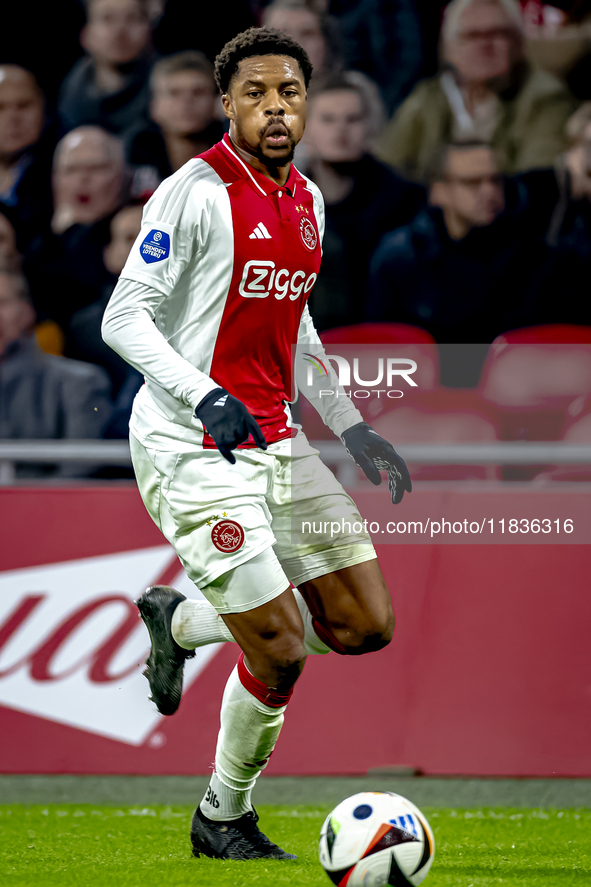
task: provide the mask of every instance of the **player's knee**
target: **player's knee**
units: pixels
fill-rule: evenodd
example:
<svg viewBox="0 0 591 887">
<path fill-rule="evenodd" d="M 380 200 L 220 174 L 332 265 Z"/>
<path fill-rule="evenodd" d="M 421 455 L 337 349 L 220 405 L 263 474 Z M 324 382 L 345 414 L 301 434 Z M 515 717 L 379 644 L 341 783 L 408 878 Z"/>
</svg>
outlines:
<svg viewBox="0 0 591 887">
<path fill-rule="evenodd" d="M 374 626 L 372 633 L 367 636 L 366 640 L 367 652 L 380 650 L 389 645 L 393 637 L 394 631 L 394 615 L 392 614 L 378 625 Z"/>
<path fill-rule="evenodd" d="M 341 641 L 348 655 L 361 655 L 366 653 L 379 651 L 387 646 L 392 639 L 394 631 L 394 616 L 391 612 L 380 617 L 374 615 L 359 622 L 356 626 L 354 632 L 349 632 Z"/>
<path fill-rule="evenodd" d="M 277 687 L 290 687 L 294 685 L 302 671 L 306 660 L 306 654 L 302 638 L 296 633 L 279 635 L 273 643 L 268 646 L 267 657 L 268 666 L 276 675 Z"/>
</svg>

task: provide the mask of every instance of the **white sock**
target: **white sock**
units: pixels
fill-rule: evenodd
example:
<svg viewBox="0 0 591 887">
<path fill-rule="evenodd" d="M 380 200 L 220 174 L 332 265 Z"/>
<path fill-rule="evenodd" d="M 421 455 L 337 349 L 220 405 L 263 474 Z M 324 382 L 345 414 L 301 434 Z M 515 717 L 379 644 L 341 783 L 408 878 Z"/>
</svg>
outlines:
<svg viewBox="0 0 591 887">
<path fill-rule="evenodd" d="M 330 648 L 320 640 L 314 629 L 313 625 L 312 616 L 301 593 L 296 589 L 294 589 L 294 595 L 304 626 L 305 631 L 304 638 L 304 647 L 307 654 L 324 654 L 332 651 Z"/>
<path fill-rule="evenodd" d="M 266 766 L 277 740 L 283 723 L 286 704 L 275 707 L 265 705 L 245 687 L 239 676 L 239 669 L 246 669 L 243 663 L 235 667 L 227 682 L 222 701 L 220 730 L 216 749 L 215 768 L 208 790 L 200 805 L 203 814 L 210 819 L 220 821 L 237 819 L 252 808 L 251 793 L 259 774 Z M 250 681 L 261 688 L 268 689 L 250 675 Z M 283 698 L 290 698 L 288 693 Z"/>
<path fill-rule="evenodd" d="M 210 603 L 206 601 L 184 600 L 176 607 L 172 619 L 171 626 L 173 638 L 177 644 L 185 649 L 189 649 L 213 643 L 228 642 L 235 642 L 232 635 L 221 617 Z M 298 590 L 294 589 L 294 595 L 304 626 L 304 646 L 307 654 L 324 654 L 330 652 L 330 648 L 323 643 L 314 631 L 311 614 L 302 596 Z"/>
<path fill-rule="evenodd" d="M 221 617 L 209 602 L 186 599 L 176 607 L 172 617 L 171 628 L 173 638 L 178 645 L 185 649 L 193 649 L 198 646 L 235 640 Z"/>
</svg>

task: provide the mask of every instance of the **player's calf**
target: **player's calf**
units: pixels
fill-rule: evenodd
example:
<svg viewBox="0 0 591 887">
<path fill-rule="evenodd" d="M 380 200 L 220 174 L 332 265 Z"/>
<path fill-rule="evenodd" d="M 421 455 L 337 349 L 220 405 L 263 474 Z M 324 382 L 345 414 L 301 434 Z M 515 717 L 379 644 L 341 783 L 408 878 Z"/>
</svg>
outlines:
<svg viewBox="0 0 591 887">
<path fill-rule="evenodd" d="M 293 688 L 305 663 L 304 628 L 291 589 L 287 590 L 266 604 L 242 613 L 225 615 L 224 619 L 244 651 L 226 686 L 222 703 L 220 731 L 216 750 L 215 769 L 207 792 L 193 818 L 192 839 L 194 853 L 224 858 L 253 858 L 260 856 L 275 858 L 291 858 L 259 832 L 251 800 L 251 793 L 257 778 L 268 762 L 278 737 Z"/>
<path fill-rule="evenodd" d="M 297 636 L 283 636 L 245 653 L 245 664 L 251 674 L 265 684 L 285 693 L 292 689 L 304 668 L 306 655 L 302 640 Z"/>
<path fill-rule="evenodd" d="M 246 612 L 225 615 L 224 620 L 244 653 L 246 666 L 251 674 L 259 681 L 268 686 L 285 693 L 291 690 L 304 667 L 306 656 L 304 641 L 304 627 L 292 592 L 290 588 L 266 604 Z"/>
</svg>

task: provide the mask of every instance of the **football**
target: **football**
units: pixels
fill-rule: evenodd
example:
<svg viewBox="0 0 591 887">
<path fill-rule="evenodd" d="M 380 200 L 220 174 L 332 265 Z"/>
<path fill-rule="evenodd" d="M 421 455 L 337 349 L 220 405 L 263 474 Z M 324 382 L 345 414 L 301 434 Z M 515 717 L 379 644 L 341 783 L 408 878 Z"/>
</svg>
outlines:
<svg viewBox="0 0 591 887">
<path fill-rule="evenodd" d="M 401 795 L 388 792 L 361 792 L 344 800 L 329 814 L 321 829 L 319 848 L 320 861 L 326 873 L 337 887 L 374 887 L 420 885 L 427 875 L 434 857 L 435 846 L 433 834 L 426 818 L 417 807 Z"/>
</svg>

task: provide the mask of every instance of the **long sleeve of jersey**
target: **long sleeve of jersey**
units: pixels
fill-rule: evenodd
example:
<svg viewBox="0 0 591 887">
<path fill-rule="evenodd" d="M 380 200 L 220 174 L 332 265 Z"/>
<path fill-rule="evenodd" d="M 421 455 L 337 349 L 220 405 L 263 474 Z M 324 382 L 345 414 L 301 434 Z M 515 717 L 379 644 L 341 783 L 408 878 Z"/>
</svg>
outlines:
<svg viewBox="0 0 591 887">
<path fill-rule="evenodd" d="M 302 314 L 295 353 L 294 371 L 297 388 L 315 408 L 326 425 L 339 437 L 350 427 L 365 420 L 339 383 L 338 378 L 329 361 L 319 336 L 315 328 L 307 305 Z M 310 359 L 320 360 L 329 375 L 321 375 L 312 371 Z"/>
<path fill-rule="evenodd" d="M 206 374 L 195 367 L 172 347 L 155 325 L 154 320 L 156 312 L 166 296 L 149 285 L 121 277 L 118 282 L 109 302 L 103 319 L 102 334 L 105 342 L 148 379 L 167 391 L 175 398 L 188 406 L 193 411 L 206 394 L 220 386 Z"/>
<path fill-rule="evenodd" d="M 284 189 L 241 161 L 227 138 L 208 152 L 188 162 L 159 186 L 144 208 L 141 231 L 132 248 L 105 313 L 102 336 L 110 346 L 147 378 L 132 415 L 132 430 L 139 436 L 151 434 L 150 428 L 168 423 L 166 433 L 193 436 L 200 428 L 194 409 L 210 391 L 220 386 L 239 398 L 258 422 L 269 442 L 286 434 L 284 404 L 291 396 L 292 365 L 290 348 L 302 327 L 305 342 L 321 347 L 304 305 L 318 274 L 324 215 L 320 190 L 292 167 Z M 318 396 L 317 407 L 338 434 L 352 423 L 344 414 L 359 415 L 344 395 L 336 405 L 325 405 Z"/>
</svg>

